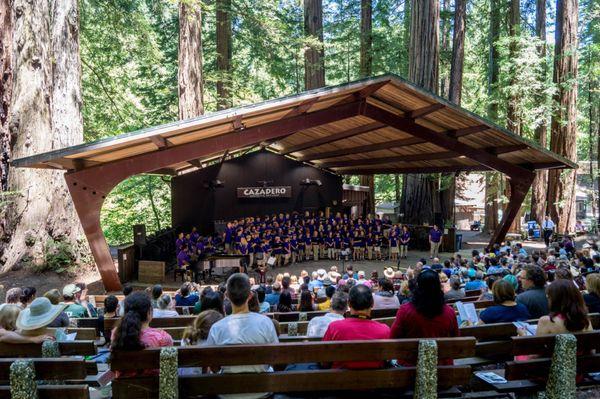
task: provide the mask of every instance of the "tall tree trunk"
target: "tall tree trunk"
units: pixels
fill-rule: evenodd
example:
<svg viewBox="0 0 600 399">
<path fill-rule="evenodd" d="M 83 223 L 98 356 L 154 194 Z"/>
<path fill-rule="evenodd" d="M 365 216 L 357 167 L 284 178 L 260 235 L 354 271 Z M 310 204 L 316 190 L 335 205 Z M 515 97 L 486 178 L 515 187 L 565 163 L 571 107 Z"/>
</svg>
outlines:
<svg viewBox="0 0 600 399">
<path fill-rule="evenodd" d="M 180 0 L 179 5 L 179 43 L 178 68 L 179 119 L 186 119 L 196 117 L 204 113 L 203 94 L 202 55 L 201 24 L 201 5 L 199 0 Z"/>
<path fill-rule="evenodd" d="M 448 89 L 448 99 L 459 106 L 461 102 L 462 82 L 463 76 L 465 21 L 467 0 L 455 0 L 454 27 L 453 42 Z M 440 191 L 440 200 L 442 212 L 442 216 L 444 220 L 454 220 L 456 189 L 456 175 L 453 173 L 443 173 L 442 180 L 447 187 L 446 189 Z"/>
<path fill-rule="evenodd" d="M 372 76 L 372 39 L 372 0 L 361 0 L 361 20 L 360 43 L 360 74 L 361 78 Z"/>
<path fill-rule="evenodd" d="M 517 82 L 516 73 L 516 61 L 518 50 L 518 38 L 520 30 L 520 0 L 510 0 L 509 4 L 508 23 L 508 31 L 510 39 L 509 50 L 510 66 L 509 68 L 510 84 L 513 88 L 511 96 L 510 94 L 507 106 L 507 128 L 516 134 L 521 135 L 521 125 L 518 107 L 518 93 L 513 89 Z"/>
<path fill-rule="evenodd" d="M 548 178 L 548 170 L 537 170 L 532 186 L 531 209 L 530 220 L 535 220 L 541 225 L 546 212 L 546 198 Z M 539 56 L 543 61 L 541 73 L 539 78 L 540 82 L 545 82 L 547 70 L 545 59 L 546 55 L 546 0 L 536 0 L 536 35 L 541 42 L 537 50 Z M 535 130 L 535 140 L 545 149 L 547 145 L 547 123 L 544 117 Z M 546 103 L 545 94 L 541 88 L 539 92 L 536 96 L 538 104 Z"/>
<path fill-rule="evenodd" d="M 499 0 L 490 0 L 490 17 L 489 40 L 488 82 L 488 91 L 489 103 L 487 113 L 490 120 L 497 122 L 498 117 L 497 87 L 499 74 L 498 53 L 497 44 L 500 28 L 500 9 Z M 487 172 L 485 180 L 485 221 L 484 226 L 485 232 L 490 233 L 496 229 L 498 224 L 498 208 L 499 180 L 500 176 L 495 172 Z"/>
<path fill-rule="evenodd" d="M 450 13 L 450 0 L 441 0 L 443 15 L 441 19 L 440 67 L 440 88 L 439 92 L 442 97 L 448 98 L 449 94 L 450 78 L 449 70 L 450 56 L 450 34 L 451 30 Z"/>
<path fill-rule="evenodd" d="M 361 20 L 360 43 L 360 74 L 361 78 L 372 76 L 372 0 L 361 0 Z M 373 214 L 375 210 L 375 194 L 374 175 L 365 175 L 360 177 L 361 185 L 369 186 L 369 194 L 368 203 L 369 213 Z"/>
<path fill-rule="evenodd" d="M 305 89 L 309 90 L 325 86 L 324 46 L 323 45 L 323 19 L 322 0 L 304 0 L 304 23 L 305 35 L 308 40 L 308 45 L 305 51 Z"/>
<path fill-rule="evenodd" d="M 576 123 L 577 111 L 577 51 L 578 39 L 577 35 L 578 17 L 578 0 L 557 0 L 556 7 L 557 12 L 555 33 L 554 82 L 557 86 L 557 91 L 554 97 L 557 106 L 552 115 L 551 130 L 551 150 L 573 161 L 577 161 L 577 127 Z M 575 206 L 576 170 L 549 170 L 549 181 L 548 205 L 552 219 L 557 220 L 557 231 L 563 233 L 573 231 L 576 217 Z"/>
<path fill-rule="evenodd" d="M 217 109 L 220 110 L 232 107 L 231 92 L 231 60 L 232 54 L 231 41 L 232 37 L 231 12 L 231 0 L 216 0 L 216 41 L 217 55 L 216 59 L 218 76 L 216 84 L 217 92 Z"/>
<path fill-rule="evenodd" d="M 439 58 L 439 2 L 435 0 L 411 0 L 411 30 L 410 35 L 408 79 L 430 92 L 437 93 L 439 76 L 438 72 Z M 403 180 L 403 198 L 401 204 L 401 212 L 404 216 L 404 222 L 413 224 L 434 223 L 434 213 L 440 211 L 439 196 L 437 192 L 439 183 L 435 177 L 424 174 L 408 174 Z"/>
<path fill-rule="evenodd" d="M 403 48 L 402 55 L 403 59 L 400 65 L 400 72 L 402 77 L 408 78 L 409 52 L 410 54 L 410 40 L 411 18 L 411 0 L 405 0 L 404 3 L 403 28 L 403 36 L 402 34 Z"/>
<path fill-rule="evenodd" d="M 14 0 L 14 81 L 9 126 L 10 132 L 14 140 L 13 159 L 56 149 L 82 142 L 81 93 L 81 69 L 79 55 L 79 28 L 77 1 L 54 2 L 51 11 L 47 0 Z M 71 246 L 72 255 L 76 256 L 87 247 L 81 246 L 82 230 L 66 187 L 62 172 L 30 169 L 15 169 L 10 172 L 8 182 L 10 191 L 19 192 L 8 208 L 3 241 L 11 239 L 2 256 L 3 265 L 2 272 L 25 265 L 41 266 L 46 262 L 45 253 L 48 242 L 52 240 L 62 240 Z"/>
<path fill-rule="evenodd" d="M 12 141 L 9 132 L 9 118 L 11 98 L 13 82 L 13 54 L 12 50 L 13 36 L 12 0 L 0 0 L 0 192 L 7 190 L 9 161 L 11 155 Z M 0 233 L 3 229 L 4 217 L 0 217 Z M 2 215 L 2 209 L 0 209 L 0 215 Z"/>
</svg>

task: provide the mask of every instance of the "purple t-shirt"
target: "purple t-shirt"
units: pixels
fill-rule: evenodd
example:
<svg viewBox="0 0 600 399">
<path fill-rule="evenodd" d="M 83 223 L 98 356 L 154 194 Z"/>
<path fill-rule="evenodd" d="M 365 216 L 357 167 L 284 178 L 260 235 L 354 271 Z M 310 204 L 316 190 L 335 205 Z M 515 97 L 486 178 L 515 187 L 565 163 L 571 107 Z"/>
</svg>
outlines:
<svg viewBox="0 0 600 399">
<path fill-rule="evenodd" d="M 440 230 L 431 229 L 429 235 L 430 235 L 430 239 L 431 241 L 436 243 L 440 242 L 442 235 L 443 237 L 443 232 Z"/>
</svg>

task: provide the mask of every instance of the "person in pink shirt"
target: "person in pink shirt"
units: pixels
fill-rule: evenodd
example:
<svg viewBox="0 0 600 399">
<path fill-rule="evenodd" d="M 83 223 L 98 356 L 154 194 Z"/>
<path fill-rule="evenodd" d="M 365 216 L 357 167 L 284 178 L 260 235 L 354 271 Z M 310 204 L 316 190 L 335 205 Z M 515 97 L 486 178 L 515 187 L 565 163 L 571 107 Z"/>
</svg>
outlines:
<svg viewBox="0 0 600 399">
<path fill-rule="evenodd" d="M 134 292 L 126 297 L 124 304 L 124 315 L 113 331 L 111 342 L 111 351 L 131 351 L 140 350 L 146 348 L 154 348 L 172 346 L 173 341 L 170 335 L 163 330 L 149 327 L 153 312 L 152 305 L 149 296 L 143 292 Z M 158 374 L 158 370 L 142 370 L 138 372 L 117 373 L 116 377 L 127 377 L 141 374 L 144 375 L 154 375 Z"/>
<path fill-rule="evenodd" d="M 323 338 L 323 341 L 340 341 L 363 340 L 385 339 L 389 338 L 390 332 L 390 328 L 385 324 L 370 320 L 371 309 L 373 308 L 373 297 L 370 289 L 362 283 L 351 288 L 349 294 L 349 299 L 350 315 L 348 318 L 330 323 Z M 380 368 L 384 367 L 384 362 L 380 361 L 357 361 L 353 362 L 333 362 L 332 368 L 359 369 Z"/>
</svg>

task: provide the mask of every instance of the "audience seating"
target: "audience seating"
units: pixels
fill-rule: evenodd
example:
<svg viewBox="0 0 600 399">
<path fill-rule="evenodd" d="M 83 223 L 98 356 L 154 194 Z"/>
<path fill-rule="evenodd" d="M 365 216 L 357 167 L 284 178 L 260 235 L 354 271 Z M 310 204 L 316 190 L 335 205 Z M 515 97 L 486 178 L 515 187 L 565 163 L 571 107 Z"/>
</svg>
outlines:
<svg viewBox="0 0 600 399">
<path fill-rule="evenodd" d="M 348 390 L 377 389 L 409 390 L 414 388 L 416 376 L 416 367 L 404 367 L 372 370 L 345 370 L 329 369 L 305 371 L 281 371 L 270 373 L 206 374 L 197 376 L 183 376 L 179 378 L 180 397 L 234 393 L 263 392 L 317 392 L 344 389 Z M 283 365 L 301 363 L 319 363 L 337 361 L 346 361 L 402 359 L 417 363 L 419 339 L 399 340 L 354 341 L 346 345 L 339 342 L 314 342 L 283 344 L 178 348 L 178 367 L 205 367 L 259 364 Z M 158 377 L 139 376 L 113 380 L 113 398 L 158 398 Z M 160 349 L 146 349 L 141 352 L 114 352 L 110 368 L 114 371 L 127 371 L 141 368 L 159 369 Z M 474 356 L 475 340 L 468 337 L 437 339 L 439 358 L 460 358 Z M 468 384 L 471 376 L 470 366 L 438 366 L 438 387 L 442 389 Z"/>
<path fill-rule="evenodd" d="M 42 344 L 33 343 L 23 344 L 14 344 L 0 343 L 0 358 L 36 358 L 42 356 Z M 58 342 L 59 347 L 59 351 L 62 356 L 92 356 L 97 354 L 97 349 L 94 341 L 64 341 Z"/>
</svg>

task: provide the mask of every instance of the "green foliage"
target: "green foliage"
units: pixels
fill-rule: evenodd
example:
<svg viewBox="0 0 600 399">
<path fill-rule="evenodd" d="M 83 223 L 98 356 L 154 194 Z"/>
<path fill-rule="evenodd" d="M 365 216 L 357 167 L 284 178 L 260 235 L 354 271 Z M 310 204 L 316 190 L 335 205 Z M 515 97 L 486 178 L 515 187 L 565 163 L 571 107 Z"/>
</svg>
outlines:
<svg viewBox="0 0 600 399">
<path fill-rule="evenodd" d="M 101 212 L 101 224 L 109 245 L 117 245 L 132 242 L 133 238 L 132 226 L 136 224 L 145 224 L 148 234 L 170 226 L 171 221 L 170 188 L 170 179 L 161 176 L 151 175 L 140 175 L 129 178 L 121 183 L 107 196 Z"/>
<path fill-rule="evenodd" d="M 44 249 L 45 258 L 43 263 L 37 263 L 30 260 L 26 262 L 30 269 L 38 273 L 49 271 L 54 272 L 59 274 L 71 272 L 75 264 L 76 258 L 75 252 L 71 244 L 68 240 L 55 239 L 49 238 L 45 244 Z"/>
</svg>

